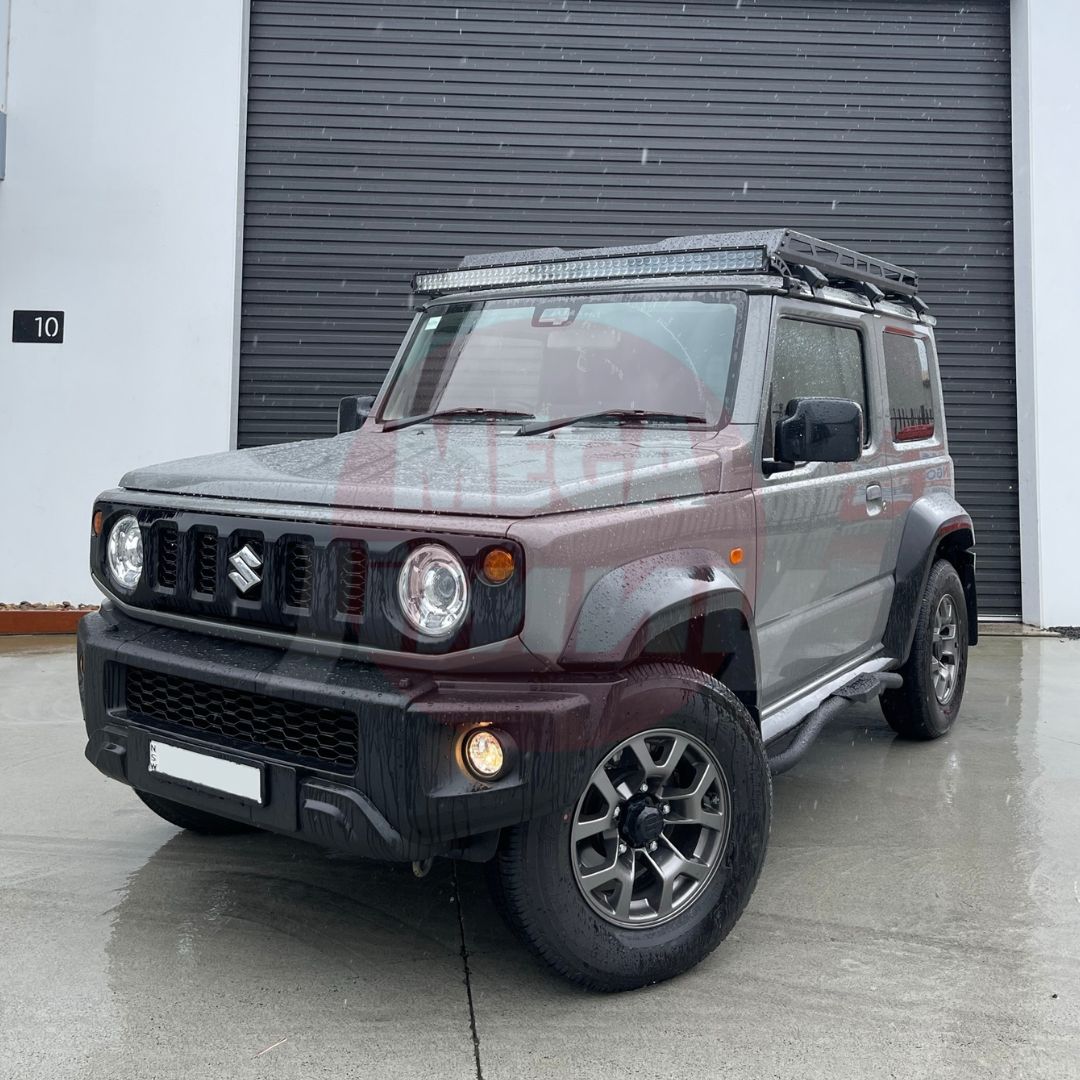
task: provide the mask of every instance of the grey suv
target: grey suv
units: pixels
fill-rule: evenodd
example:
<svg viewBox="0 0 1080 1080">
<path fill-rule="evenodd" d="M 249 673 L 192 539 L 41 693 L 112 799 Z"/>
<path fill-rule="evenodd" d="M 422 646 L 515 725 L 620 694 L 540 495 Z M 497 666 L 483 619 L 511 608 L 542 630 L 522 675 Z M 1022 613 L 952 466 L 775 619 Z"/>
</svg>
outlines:
<svg viewBox="0 0 1080 1080">
<path fill-rule="evenodd" d="M 668 978 L 695 964 L 726 936 L 749 901 L 764 859 L 771 817 L 771 775 L 793 765 L 831 716 L 851 701 L 879 697 L 886 720 L 903 737 L 931 740 L 948 732 L 963 699 L 967 652 L 977 633 L 972 523 L 954 498 L 933 329 L 912 271 L 789 230 L 677 238 L 650 245 L 569 252 L 555 248 L 466 258 L 458 269 L 416 277 L 417 315 L 378 397 L 343 401 L 336 438 L 232 452 L 133 471 L 94 505 L 90 570 L 107 600 L 79 626 L 79 674 L 90 761 L 170 822 L 208 834 L 262 828 L 426 871 L 435 856 L 488 862 L 496 900 L 526 943 L 564 975 L 591 988 L 625 989 Z"/>
</svg>

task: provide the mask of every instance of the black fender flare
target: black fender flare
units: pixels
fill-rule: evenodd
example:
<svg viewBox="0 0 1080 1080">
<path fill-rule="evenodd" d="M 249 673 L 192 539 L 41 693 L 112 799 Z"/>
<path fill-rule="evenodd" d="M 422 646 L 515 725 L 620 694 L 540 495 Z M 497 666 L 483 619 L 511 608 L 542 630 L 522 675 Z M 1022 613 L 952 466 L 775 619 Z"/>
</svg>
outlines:
<svg viewBox="0 0 1080 1080">
<path fill-rule="evenodd" d="M 975 577 L 975 546 L 973 525 L 969 515 L 951 495 L 937 494 L 917 499 L 908 512 L 897 557 L 893 598 L 884 636 L 885 651 L 901 662 L 906 661 L 913 641 L 920 602 L 934 562 L 943 554 L 956 566 L 964 589 L 968 621 L 969 643 L 973 645 L 978 642 L 978 616 Z"/>
<path fill-rule="evenodd" d="M 636 660 L 649 642 L 665 632 L 698 620 L 715 633 L 722 634 L 733 624 L 739 625 L 738 652 L 722 680 L 753 710 L 757 700 L 757 649 L 751 605 L 742 587 L 714 552 L 701 549 L 682 549 L 648 556 L 608 570 L 593 584 L 584 599 L 559 662 L 563 668 L 592 669 L 619 668 Z"/>
</svg>

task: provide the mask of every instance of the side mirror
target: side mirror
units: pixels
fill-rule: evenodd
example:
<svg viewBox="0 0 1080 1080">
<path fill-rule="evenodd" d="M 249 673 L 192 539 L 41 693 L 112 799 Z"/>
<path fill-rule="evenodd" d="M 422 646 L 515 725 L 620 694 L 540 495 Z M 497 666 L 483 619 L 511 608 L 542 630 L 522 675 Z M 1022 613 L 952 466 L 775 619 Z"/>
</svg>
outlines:
<svg viewBox="0 0 1080 1080">
<path fill-rule="evenodd" d="M 862 453 L 863 431 L 862 408 L 853 401 L 837 398 L 809 397 L 789 401 L 786 416 L 777 423 L 774 442 L 774 456 L 777 461 L 787 463 L 822 461 L 827 462 L 845 462 L 858 460 Z"/>
<path fill-rule="evenodd" d="M 370 414 L 375 400 L 374 394 L 357 397 L 347 397 L 340 400 L 338 408 L 338 423 L 337 428 L 338 434 L 359 429 Z"/>
</svg>

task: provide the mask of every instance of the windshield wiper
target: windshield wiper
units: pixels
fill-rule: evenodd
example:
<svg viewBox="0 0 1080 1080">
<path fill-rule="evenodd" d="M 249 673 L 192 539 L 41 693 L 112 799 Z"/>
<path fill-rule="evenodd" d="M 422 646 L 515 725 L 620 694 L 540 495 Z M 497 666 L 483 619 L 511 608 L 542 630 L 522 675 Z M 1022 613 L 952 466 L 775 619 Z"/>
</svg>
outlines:
<svg viewBox="0 0 1080 1080">
<path fill-rule="evenodd" d="M 390 420 L 383 423 L 382 431 L 391 431 L 432 420 L 457 417 L 475 417 L 485 419 L 532 419 L 535 414 L 516 410 L 493 409 L 481 406 L 466 406 L 434 411 L 419 415 Z"/>
<path fill-rule="evenodd" d="M 518 435 L 529 435 L 545 433 L 560 427 L 588 420 L 601 419 L 609 419 L 635 422 L 659 421 L 664 422 L 696 424 L 708 424 L 707 418 L 699 415 L 641 409 L 611 409 L 521 424 Z"/>
</svg>

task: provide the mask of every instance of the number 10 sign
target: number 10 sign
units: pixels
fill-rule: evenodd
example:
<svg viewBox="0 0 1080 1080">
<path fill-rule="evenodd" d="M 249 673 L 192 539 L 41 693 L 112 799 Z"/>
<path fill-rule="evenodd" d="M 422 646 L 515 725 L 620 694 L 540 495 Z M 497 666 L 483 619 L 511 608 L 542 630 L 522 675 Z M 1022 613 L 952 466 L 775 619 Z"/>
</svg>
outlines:
<svg viewBox="0 0 1080 1080">
<path fill-rule="evenodd" d="M 45 343 L 58 344 L 64 341 L 64 311 L 45 311 L 15 310 L 13 316 L 12 341 L 16 343 Z"/>
</svg>

